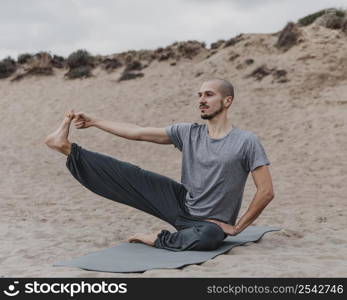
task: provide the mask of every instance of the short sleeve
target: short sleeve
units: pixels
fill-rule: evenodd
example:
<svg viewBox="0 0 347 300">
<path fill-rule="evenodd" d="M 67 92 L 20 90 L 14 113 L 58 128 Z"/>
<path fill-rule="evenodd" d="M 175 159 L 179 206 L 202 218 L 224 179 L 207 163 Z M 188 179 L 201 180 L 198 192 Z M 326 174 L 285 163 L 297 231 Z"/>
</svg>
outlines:
<svg viewBox="0 0 347 300">
<path fill-rule="evenodd" d="M 253 171 L 255 169 L 260 166 L 266 165 L 270 165 L 270 162 L 267 157 L 265 150 L 256 134 L 252 133 L 248 138 L 245 144 L 245 149 L 243 159 L 244 165 L 247 172 Z"/>
<path fill-rule="evenodd" d="M 185 138 L 187 137 L 192 124 L 190 123 L 178 123 L 165 127 L 166 132 L 169 137 L 176 148 L 177 148 L 181 151 L 182 151 Z"/>
</svg>

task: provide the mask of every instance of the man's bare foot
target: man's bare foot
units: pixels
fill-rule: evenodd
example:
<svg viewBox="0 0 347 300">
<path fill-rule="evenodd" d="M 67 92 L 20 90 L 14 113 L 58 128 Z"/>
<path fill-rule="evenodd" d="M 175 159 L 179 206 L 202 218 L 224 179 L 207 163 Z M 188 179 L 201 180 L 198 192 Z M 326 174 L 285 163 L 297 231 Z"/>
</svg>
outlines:
<svg viewBox="0 0 347 300">
<path fill-rule="evenodd" d="M 157 238 L 157 236 L 161 231 L 161 230 L 156 233 L 146 234 L 136 234 L 133 236 L 129 237 L 127 241 L 131 243 L 143 243 L 150 246 L 154 246 L 155 243 L 154 243 Z"/>
<path fill-rule="evenodd" d="M 64 119 L 60 125 L 55 131 L 50 134 L 45 138 L 44 143 L 49 147 L 53 149 L 66 155 L 70 154 L 71 148 L 71 144 L 68 140 L 69 129 L 70 127 L 71 122 L 74 117 L 74 111 L 72 110 L 68 112 L 67 112 Z"/>
</svg>

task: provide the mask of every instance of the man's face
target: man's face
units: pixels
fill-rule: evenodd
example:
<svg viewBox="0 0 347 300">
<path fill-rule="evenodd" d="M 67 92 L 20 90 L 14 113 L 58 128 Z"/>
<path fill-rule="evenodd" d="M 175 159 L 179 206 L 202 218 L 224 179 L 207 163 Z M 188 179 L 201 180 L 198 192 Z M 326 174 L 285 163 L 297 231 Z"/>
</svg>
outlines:
<svg viewBox="0 0 347 300">
<path fill-rule="evenodd" d="M 199 101 L 199 107 L 201 114 L 201 118 L 210 120 L 219 114 L 224 110 L 223 102 L 223 98 L 221 94 L 218 90 L 219 82 L 217 81 L 209 81 L 211 82 L 206 82 L 202 84 L 198 93 Z"/>
</svg>

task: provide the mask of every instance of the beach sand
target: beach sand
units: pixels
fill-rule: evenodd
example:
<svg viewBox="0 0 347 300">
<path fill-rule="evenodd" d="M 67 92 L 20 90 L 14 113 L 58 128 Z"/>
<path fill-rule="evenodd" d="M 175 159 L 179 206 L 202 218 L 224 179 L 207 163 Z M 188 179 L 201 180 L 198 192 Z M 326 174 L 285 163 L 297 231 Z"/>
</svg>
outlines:
<svg viewBox="0 0 347 300">
<path fill-rule="evenodd" d="M 208 58 L 200 56 L 179 61 L 174 67 L 167 61 L 153 61 L 144 71 L 144 77 L 118 83 L 121 69 L 109 74 L 98 68 L 93 71 L 94 78 L 67 80 L 62 75 L 67 71 L 55 70 L 55 76 L 28 77 L 16 83 L 4 78 L 0 83 L 0 135 L 1 139 L 0 148 L 0 277 L 343 277 L 347 276 L 347 220 L 346 216 L 347 174 L 346 150 L 347 146 L 347 37 L 340 32 L 313 25 L 303 29 L 304 41 L 284 53 L 273 46 L 278 38 L 270 34 L 246 34 L 244 40 L 231 47 L 222 48 Z M 98 196 L 85 188 L 74 179 L 65 165 L 67 157 L 50 149 L 44 143 L 44 138 L 57 127 L 68 110 L 83 111 L 103 119 L 128 122 L 142 126 L 162 127 L 178 122 L 204 122 L 200 117 L 196 92 L 203 81 L 213 76 L 230 79 L 235 87 L 235 99 L 229 111 L 229 117 L 235 126 L 256 133 L 264 146 L 271 164 L 270 169 L 274 186 L 275 197 L 253 225 L 282 226 L 282 231 L 266 234 L 259 243 L 247 243 L 200 265 L 190 265 L 180 269 L 161 269 L 132 274 L 94 272 L 73 268 L 51 266 L 56 262 L 83 255 L 119 244 L 135 233 L 147 233 L 162 229 L 175 230 L 169 224 L 140 211 Z M 127 140 L 94 128 L 78 130 L 72 126 L 69 139 L 90 150 L 100 152 L 138 165 L 144 168 L 180 181 L 181 154 L 174 146 Z M 264 65 L 273 70 L 287 70 L 286 82 L 279 82 L 272 73 L 260 80 L 248 76 L 255 68 Z M 248 207 L 256 190 L 250 173 L 246 186 L 240 216 Z M 245 59 L 254 59 L 254 64 L 246 64 Z M 240 55 L 234 60 L 228 59 L 236 53 Z"/>
</svg>

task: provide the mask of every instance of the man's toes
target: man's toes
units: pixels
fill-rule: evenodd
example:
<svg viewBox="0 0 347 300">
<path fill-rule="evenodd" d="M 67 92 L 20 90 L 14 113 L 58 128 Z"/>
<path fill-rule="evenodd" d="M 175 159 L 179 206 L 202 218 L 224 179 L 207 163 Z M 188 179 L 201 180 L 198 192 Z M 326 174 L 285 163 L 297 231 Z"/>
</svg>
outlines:
<svg viewBox="0 0 347 300">
<path fill-rule="evenodd" d="M 143 242 L 139 239 L 135 238 L 132 238 L 128 239 L 128 242 L 131 243 L 136 243 Z"/>
<path fill-rule="evenodd" d="M 66 118 L 70 121 L 74 119 L 75 117 L 75 115 L 73 111 L 70 111 L 66 113 L 65 118 Z"/>
<path fill-rule="evenodd" d="M 136 236 L 131 236 L 127 238 L 127 242 L 131 242 L 136 239 Z"/>
</svg>

